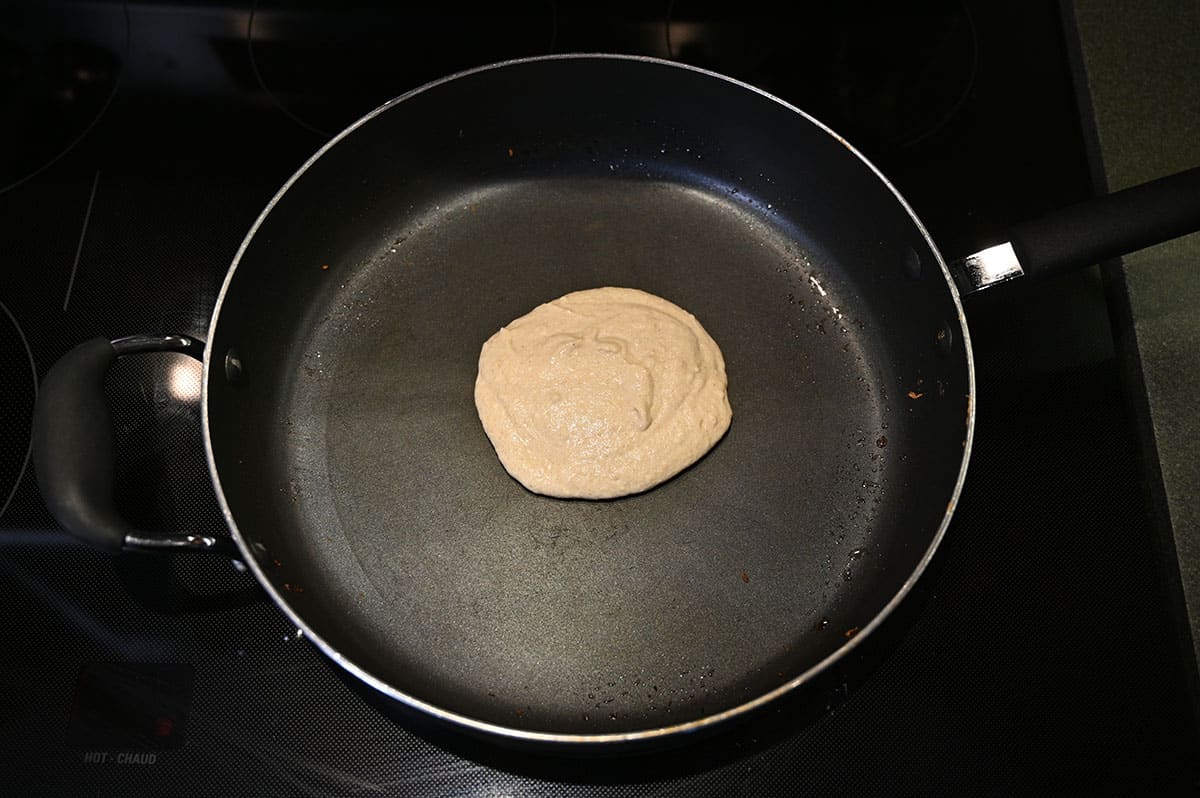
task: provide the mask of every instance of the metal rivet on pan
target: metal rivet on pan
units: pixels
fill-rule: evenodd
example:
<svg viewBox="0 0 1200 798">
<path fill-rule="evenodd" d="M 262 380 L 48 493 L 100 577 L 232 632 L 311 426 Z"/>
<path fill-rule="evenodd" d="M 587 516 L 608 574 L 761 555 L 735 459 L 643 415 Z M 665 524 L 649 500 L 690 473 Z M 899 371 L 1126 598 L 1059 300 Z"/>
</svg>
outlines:
<svg viewBox="0 0 1200 798">
<path fill-rule="evenodd" d="M 948 322 L 943 322 L 937 330 L 935 334 L 935 342 L 937 351 L 940 355 L 947 356 L 953 351 L 954 339 L 953 329 Z"/>
<path fill-rule="evenodd" d="M 230 383 L 235 384 L 241 381 L 244 372 L 242 362 L 234 349 L 230 349 L 227 353 L 224 360 L 225 374 L 227 379 Z"/>
<path fill-rule="evenodd" d="M 922 267 L 921 260 L 917 252 L 910 247 L 906 251 L 904 255 L 904 262 L 906 270 L 910 277 L 917 279 L 921 278 Z"/>
</svg>

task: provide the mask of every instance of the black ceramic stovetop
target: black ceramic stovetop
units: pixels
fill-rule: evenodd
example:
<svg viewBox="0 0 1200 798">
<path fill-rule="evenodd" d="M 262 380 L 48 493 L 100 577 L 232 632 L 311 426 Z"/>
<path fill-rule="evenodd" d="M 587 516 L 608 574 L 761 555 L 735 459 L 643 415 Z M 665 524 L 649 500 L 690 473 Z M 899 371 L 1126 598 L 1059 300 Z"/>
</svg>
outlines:
<svg viewBox="0 0 1200 798">
<path fill-rule="evenodd" d="M 1087 165 L 1063 40 L 1070 35 L 1052 5 L 1030 3 L 1003 10 L 948 0 L 901 13 L 886 3 L 858 2 L 780 20 L 751 6 L 723 16 L 706 3 L 580 11 L 545 3 L 515 4 L 485 17 L 395 11 L 388 5 L 261 4 L 245 6 L 97 3 L 6 7 L 0 33 L 0 312 L 0 586 L 8 613 L 0 627 L 0 794 L 717 795 L 1025 793 L 1035 791 L 1188 791 L 1195 785 L 1196 732 L 1185 694 L 1186 664 L 1176 647 L 1099 279 L 1089 272 L 1045 287 L 1006 286 L 967 303 L 979 371 L 978 433 L 969 479 L 944 546 L 917 592 L 858 656 L 807 691 L 714 736 L 665 750 L 584 759 L 513 750 L 430 725 L 381 701 L 325 661 L 234 563 L 213 556 L 111 556 L 90 550 L 60 532 L 43 507 L 28 458 L 30 420 L 39 377 L 74 343 L 149 331 L 203 334 L 225 269 L 255 216 L 290 173 L 329 136 L 381 101 L 450 71 L 504 58 L 558 51 L 619 51 L 678 58 L 753 82 L 808 110 L 860 146 L 897 183 L 950 257 L 977 248 L 1006 223 L 1088 195 Z M 118 362 L 107 380 L 119 451 L 118 502 L 144 528 L 224 534 L 199 442 L 198 366 L 174 354 Z"/>
</svg>

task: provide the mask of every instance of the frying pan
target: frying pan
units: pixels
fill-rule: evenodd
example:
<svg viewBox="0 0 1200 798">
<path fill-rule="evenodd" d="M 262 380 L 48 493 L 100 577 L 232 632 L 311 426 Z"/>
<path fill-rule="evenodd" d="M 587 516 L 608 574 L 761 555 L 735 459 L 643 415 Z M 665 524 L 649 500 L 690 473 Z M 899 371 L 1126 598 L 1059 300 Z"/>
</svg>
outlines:
<svg viewBox="0 0 1200 798">
<path fill-rule="evenodd" d="M 282 188 L 249 231 L 221 289 L 206 345 L 180 335 L 89 341 L 64 356 L 43 381 L 35 418 L 35 466 L 46 503 L 64 527 L 105 548 L 221 549 L 218 538 L 157 536 L 129 527 L 113 509 L 112 436 L 101 392 L 102 375 L 116 356 L 166 348 L 203 358 L 203 434 L 213 482 L 241 558 L 298 628 L 346 671 L 403 704 L 467 730 L 513 740 L 582 744 L 649 740 L 708 728 L 799 688 L 858 646 L 912 588 L 946 532 L 970 457 L 976 396 L 969 336 L 954 277 L 916 215 L 884 177 L 842 138 L 802 112 L 737 80 L 647 58 L 584 55 L 521 60 L 469 71 L 422 87 L 372 112 L 324 146 Z M 480 345 L 502 325 L 562 293 L 605 285 L 629 286 L 658 294 L 695 314 L 725 354 L 734 419 L 726 438 L 695 466 L 645 494 L 603 502 L 554 500 L 528 492 L 504 473 L 478 421 L 471 397 Z M 965 260 L 958 278 L 967 290 L 1033 270 L 1066 268 L 1194 229 L 1200 222 L 1200 173 L 1194 172 L 1017 230 L 1010 242 Z"/>
</svg>

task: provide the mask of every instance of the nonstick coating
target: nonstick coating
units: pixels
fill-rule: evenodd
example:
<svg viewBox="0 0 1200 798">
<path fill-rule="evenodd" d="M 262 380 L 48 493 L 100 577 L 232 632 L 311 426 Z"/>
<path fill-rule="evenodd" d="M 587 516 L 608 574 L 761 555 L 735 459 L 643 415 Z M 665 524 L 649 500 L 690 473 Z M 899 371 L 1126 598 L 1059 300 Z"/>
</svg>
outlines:
<svg viewBox="0 0 1200 798">
<path fill-rule="evenodd" d="M 325 150 L 280 195 L 248 239 L 223 294 L 210 342 L 205 401 L 210 450 L 229 517 L 258 574 L 284 609 L 342 665 L 402 701 L 474 727 L 515 735 L 605 735 L 680 727 L 737 708 L 802 680 L 881 615 L 919 572 L 945 527 L 968 448 L 969 358 L 959 307 L 934 250 L 902 202 L 854 152 L 793 108 L 723 78 L 654 61 L 590 57 L 514 63 L 456 77 L 388 106 Z M 480 346 L 499 326 L 564 293 L 608 284 L 655 292 L 693 313 L 723 349 L 734 421 L 725 438 L 693 468 L 648 493 L 611 501 L 564 501 L 531 494 L 506 475 L 479 423 L 472 396 Z M 242 367 L 234 380 L 223 366 L 231 353 Z"/>
</svg>

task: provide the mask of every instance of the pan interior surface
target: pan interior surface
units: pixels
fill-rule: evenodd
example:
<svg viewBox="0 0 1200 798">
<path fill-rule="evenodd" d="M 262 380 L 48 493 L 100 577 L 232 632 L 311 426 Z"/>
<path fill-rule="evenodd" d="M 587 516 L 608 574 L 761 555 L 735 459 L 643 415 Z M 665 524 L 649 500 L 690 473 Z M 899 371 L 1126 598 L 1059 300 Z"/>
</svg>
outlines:
<svg viewBox="0 0 1200 798">
<path fill-rule="evenodd" d="M 955 486 L 965 433 L 966 357 L 951 357 L 959 322 L 935 257 L 891 192 L 824 132 L 771 101 L 731 85 L 731 94 L 830 147 L 780 171 L 809 177 L 785 185 L 732 177 L 759 171 L 696 132 L 705 115 L 678 120 L 689 143 L 651 169 L 626 170 L 639 150 L 659 150 L 665 123 L 596 134 L 572 161 L 558 149 L 520 145 L 577 116 L 567 109 L 514 134 L 525 108 L 512 109 L 472 152 L 506 165 L 481 180 L 454 155 L 446 163 L 447 177 L 427 184 L 390 175 L 413 168 L 394 139 L 405 118 L 389 110 L 321 157 L 266 218 L 231 278 L 212 342 L 214 358 L 235 350 L 244 367 L 238 379 L 211 378 L 207 400 L 212 451 L 229 510 L 261 573 L 283 603 L 340 657 L 399 696 L 483 724 L 554 735 L 624 733 L 688 723 L 744 704 L 802 674 L 836 651 L 901 592 L 931 546 Z M 606 502 L 558 500 L 529 493 L 505 473 L 479 423 L 472 396 L 480 347 L 501 325 L 564 293 L 609 284 L 655 293 L 693 313 L 723 350 L 734 421 L 724 439 L 694 466 L 650 492 Z M 712 78 L 659 66 L 686 94 Z M 334 213 L 342 237 L 292 232 Z M 853 162 L 832 180 L 818 173 L 831 154 Z M 846 221 L 832 211 L 858 204 L 858 215 Z M 605 65 L 579 81 L 614 78 Z M 498 89 L 485 83 L 471 91 L 485 99 Z M 658 114 L 691 114 L 691 101 Z M 537 96 L 536 73 L 518 82 Z M 761 157 L 781 168 L 777 154 L 760 146 Z"/>
<path fill-rule="evenodd" d="M 883 388 L 862 357 L 856 320 L 835 318 L 799 266 L 805 258 L 763 223 L 721 199 L 675 184 L 581 181 L 515 183 L 450 201 L 367 267 L 356 270 L 304 347 L 275 450 L 288 455 L 283 472 L 306 475 L 296 485 L 325 485 L 313 495 L 299 486 L 297 520 L 326 516 L 351 557 L 341 583 L 360 587 L 356 633 L 408 660 L 395 676 L 450 705 L 465 703 L 499 720 L 521 719 L 555 728 L 659 725 L 690 719 L 754 695 L 786 669 L 789 649 L 821 645 L 809 632 L 834 610 L 852 550 L 868 546 L 882 475 L 875 441 L 886 432 L 879 396 Z M 633 286 L 663 296 L 694 313 L 723 349 L 735 418 L 730 432 L 706 458 L 674 480 L 642 495 L 606 502 L 556 500 L 529 493 L 505 473 L 481 427 L 472 401 L 479 347 L 500 325 L 565 292 L 604 285 Z"/>
</svg>

